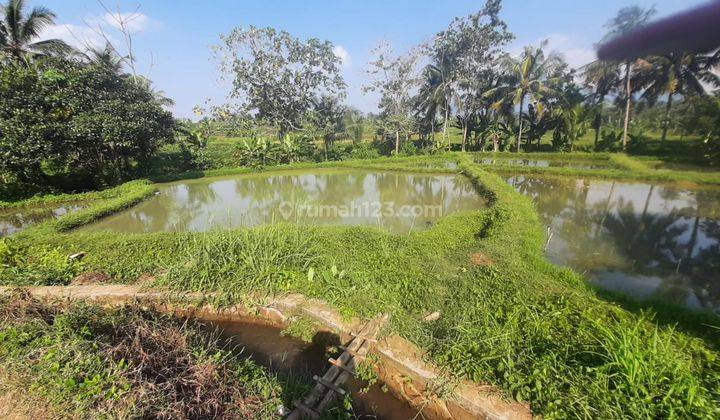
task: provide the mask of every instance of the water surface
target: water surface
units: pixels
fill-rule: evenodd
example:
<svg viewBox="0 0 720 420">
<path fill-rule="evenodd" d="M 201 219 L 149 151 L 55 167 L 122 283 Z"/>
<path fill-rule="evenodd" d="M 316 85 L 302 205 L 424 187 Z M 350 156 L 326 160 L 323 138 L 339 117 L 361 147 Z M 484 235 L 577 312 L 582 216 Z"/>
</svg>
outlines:
<svg viewBox="0 0 720 420">
<path fill-rule="evenodd" d="M 75 212 L 85 207 L 84 205 L 77 203 L 67 203 L 60 205 L 53 205 L 13 208 L 0 210 L 0 237 L 7 236 L 20 231 L 34 224 L 50 219 L 56 219 L 70 213 Z"/>
<path fill-rule="evenodd" d="M 485 205 L 484 200 L 477 194 L 469 181 L 460 175 L 446 174 L 423 174 L 361 170 L 314 169 L 309 170 L 252 174 L 219 178 L 207 178 L 163 185 L 156 196 L 132 208 L 106 218 L 80 229 L 84 231 L 152 232 L 165 231 L 205 231 L 213 229 L 254 226 L 285 221 L 289 222 L 325 225 L 364 225 L 377 226 L 399 233 L 429 228 L 438 218 L 459 211 L 477 209 Z"/>
<path fill-rule="evenodd" d="M 671 186 L 645 183 L 527 176 L 513 176 L 506 180 L 519 191 L 533 198 L 541 216 L 552 232 L 546 255 L 554 262 L 570 266 L 587 275 L 592 283 L 601 288 L 623 293 L 639 298 L 653 297 L 694 308 L 704 308 L 720 311 L 720 189 L 687 189 Z"/>
</svg>

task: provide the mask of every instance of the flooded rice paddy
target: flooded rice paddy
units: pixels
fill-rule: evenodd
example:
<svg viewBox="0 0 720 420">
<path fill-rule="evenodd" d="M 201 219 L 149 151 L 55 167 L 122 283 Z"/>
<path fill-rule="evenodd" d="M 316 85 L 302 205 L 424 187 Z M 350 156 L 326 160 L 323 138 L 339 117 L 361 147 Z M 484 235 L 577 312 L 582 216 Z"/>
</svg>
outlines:
<svg viewBox="0 0 720 420">
<path fill-rule="evenodd" d="M 720 189 L 690 189 L 649 183 L 525 176 L 513 176 L 505 179 L 520 192 L 532 198 L 542 219 L 550 228 L 552 235 L 548 243 L 547 255 L 553 262 L 571 267 L 585 274 L 593 284 L 600 288 L 622 293 L 638 298 L 655 298 L 693 308 L 704 308 L 720 312 Z"/>
<path fill-rule="evenodd" d="M 464 176 L 449 174 L 429 174 L 359 170 L 280 171 L 219 178 L 207 178 L 162 185 L 157 195 L 130 209 L 108 217 L 80 229 L 84 231 L 111 231 L 133 233 L 169 231 L 198 231 L 253 226 L 281 222 L 304 223 L 323 225 L 366 225 L 379 227 L 398 233 L 426 229 L 438 219 L 451 213 L 481 208 L 486 204 Z"/>
<path fill-rule="evenodd" d="M 0 237 L 4 237 L 13 234 L 33 225 L 49 219 L 56 219 L 70 213 L 75 212 L 85 207 L 85 205 L 77 203 L 67 203 L 60 205 L 51 205 L 28 207 L 13 208 L 0 210 Z"/>
</svg>

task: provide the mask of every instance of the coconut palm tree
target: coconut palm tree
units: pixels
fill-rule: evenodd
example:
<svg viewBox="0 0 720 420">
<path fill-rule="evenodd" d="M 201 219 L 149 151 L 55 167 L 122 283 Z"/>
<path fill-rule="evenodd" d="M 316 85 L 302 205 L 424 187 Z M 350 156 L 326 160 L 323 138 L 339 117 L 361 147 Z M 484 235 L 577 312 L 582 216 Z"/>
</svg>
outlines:
<svg viewBox="0 0 720 420">
<path fill-rule="evenodd" d="M 593 89 L 593 103 L 596 110 L 594 127 L 595 131 L 595 137 L 594 144 L 597 146 L 601 129 L 603 108 L 605 97 L 613 91 L 616 87 L 620 85 L 620 69 L 617 63 L 601 61 L 595 61 L 583 67 L 583 73 L 585 85 Z"/>
<path fill-rule="evenodd" d="M 24 0 L 8 0 L 6 5 L 0 7 L 0 50 L 15 60 L 22 60 L 29 56 L 40 56 L 55 53 L 65 53 L 73 50 L 64 42 L 57 39 L 37 40 L 43 29 L 54 23 L 55 14 L 45 7 L 34 7 L 29 14 L 24 13 L 26 5 Z"/>
<path fill-rule="evenodd" d="M 99 66 L 105 68 L 115 74 L 120 76 L 123 66 L 122 58 L 117 53 L 110 43 L 107 43 L 104 48 L 90 48 L 85 55 L 86 59 L 90 64 Z"/>
<path fill-rule="evenodd" d="M 435 137 L 435 123 L 437 115 L 442 112 L 445 101 L 443 90 L 441 87 L 443 78 L 441 72 L 434 66 L 427 66 L 423 73 L 423 80 L 416 99 L 418 113 L 421 119 L 430 124 L 432 140 L 434 141 Z"/>
<path fill-rule="evenodd" d="M 449 63 L 445 60 L 441 60 L 434 64 L 429 64 L 425 67 L 424 74 L 424 81 L 419 93 L 420 94 L 421 108 L 426 110 L 426 118 L 434 118 L 435 113 L 441 113 L 443 117 L 443 142 L 445 143 L 447 134 L 447 130 L 450 114 L 450 104 L 452 96 L 452 81 L 450 75 Z"/>
<path fill-rule="evenodd" d="M 495 95 L 499 89 L 501 93 L 501 99 L 492 105 L 497 109 L 509 103 L 519 107 L 518 115 L 517 152 L 519 152 L 523 131 L 523 110 L 527 98 L 531 101 L 538 101 L 542 96 L 553 94 L 554 90 L 550 87 L 554 82 L 548 77 L 561 61 L 560 57 L 554 54 L 545 55 L 543 48 L 547 45 L 547 41 L 543 41 L 539 47 L 526 46 L 518 61 L 506 55 L 504 60 L 507 72 L 512 75 L 510 84 L 486 91 L 485 96 Z"/>
<path fill-rule="evenodd" d="M 608 22 L 606 26 L 609 30 L 605 37 L 606 40 L 625 34 L 646 24 L 649 19 L 655 12 L 655 8 L 644 9 L 638 6 L 631 6 L 620 9 L 615 17 Z M 632 98 L 635 91 L 632 84 L 632 76 L 635 60 L 628 59 L 624 63 L 624 75 L 622 79 L 623 91 L 624 97 L 622 98 L 625 102 L 625 110 L 622 141 L 624 150 L 626 149 L 630 116 Z"/>
<path fill-rule="evenodd" d="M 685 54 L 672 53 L 664 56 L 653 56 L 639 60 L 636 78 L 636 84 L 645 88 L 643 95 L 646 99 L 654 100 L 660 96 L 667 95 L 661 140 L 666 140 L 669 116 L 675 95 L 687 96 L 692 95 L 707 95 L 707 87 L 714 88 L 720 87 L 720 78 L 715 72 L 720 64 L 720 52 L 711 55 Z"/>
</svg>

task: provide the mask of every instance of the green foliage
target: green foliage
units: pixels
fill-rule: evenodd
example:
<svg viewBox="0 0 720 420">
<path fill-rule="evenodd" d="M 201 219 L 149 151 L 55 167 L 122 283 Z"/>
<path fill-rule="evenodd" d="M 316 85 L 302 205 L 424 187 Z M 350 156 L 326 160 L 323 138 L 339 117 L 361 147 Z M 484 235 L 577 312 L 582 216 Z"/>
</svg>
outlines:
<svg viewBox="0 0 720 420">
<path fill-rule="evenodd" d="M 312 319 L 302 316 L 297 316 L 290 319 L 289 324 L 281 331 L 281 335 L 294 337 L 306 343 L 311 343 L 318 329 L 319 325 Z"/>
<path fill-rule="evenodd" d="M 119 77 L 105 67 L 58 59 L 43 61 L 29 66 L 13 65 L 0 67 L 0 172 L 7 172 L 22 182 L 47 186 L 54 180 L 61 186 L 95 187 L 116 182 L 143 168 L 160 145 L 173 139 L 174 121 L 170 113 L 162 109 L 146 85 L 126 76 Z"/>
<path fill-rule="evenodd" d="M 286 134 L 280 142 L 277 152 L 277 163 L 294 163 L 309 160 L 314 156 L 315 151 L 315 147 L 312 139 L 303 134 Z"/>
<path fill-rule="evenodd" d="M 257 167 L 275 163 L 276 156 L 277 144 L 267 138 L 261 137 L 252 137 L 247 139 L 243 139 L 236 147 L 238 158 L 241 165 L 244 166 Z"/>
<path fill-rule="evenodd" d="M 366 143 L 361 143 L 353 147 L 348 157 L 350 159 L 375 159 L 380 157 L 380 152 L 370 144 Z"/>
<path fill-rule="evenodd" d="M 84 269 L 82 262 L 69 259 L 67 254 L 63 253 L 60 248 L 43 245 L 33 245 L 24 249 L 13 241 L 4 238 L 0 243 L 0 285 L 44 285 L 67 284 Z"/>
<path fill-rule="evenodd" d="M 552 143 L 555 150 L 572 152 L 574 144 L 587 132 L 589 117 L 589 110 L 580 103 L 570 108 L 563 108 L 560 113 L 559 124 L 554 131 Z"/>
<path fill-rule="evenodd" d="M 54 23 L 55 14 L 45 7 L 34 7 L 29 13 L 25 13 L 26 2 L 22 0 L 7 0 L 6 4 L 0 7 L 1 14 L 0 19 L 0 66 L 6 60 L 16 63 L 55 54 L 72 52 L 72 48 L 62 41 L 57 39 L 38 40 L 43 28 Z"/>
<path fill-rule="evenodd" d="M 182 161 L 186 164 L 184 169 L 206 169 L 210 163 L 208 158 L 206 155 L 206 150 L 208 142 L 208 138 L 202 131 L 196 130 L 191 130 L 178 141 Z"/>
<path fill-rule="evenodd" d="M 299 230 L 273 225 L 251 230 L 213 232 L 188 238 L 183 244 L 180 254 L 186 256 L 169 268 L 164 283 L 168 286 L 185 290 L 205 291 L 212 290 L 232 291 L 232 295 L 236 296 L 253 291 L 264 290 L 272 293 L 279 287 L 292 283 L 296 278 L 298 272 L 307 269 L 314 258 L 313 251 L 313 238 Z"/>
<path fill-rule="evenodd" d="M 295 37 L 284 31 L 278 31 L 270 27 L 260 28 L 250 26 L 234 28 L 229 34 L 221 36 L 222 44 L 215 47 L 225 58 L 221 64 L 224 71 L 231 73 L 234 78 L 233 88 L 235 96 L 246 98 L 245 111 L 257 113 L 257 118 L 278 127 L 281 135 L 301 126 L 301 121 L 323 94 L 332 97 L 344 97 L 345 84 L 340 73 L 341 59 L 334 54 L 332 43 L 314 38 L 303 40 Z"/>
<path fill-rule="evenodd" d="M 373 353 L 371 353 L 355 366 L 356 378 L 364 382 L 365 384 L 361 390 L 361 392 L 367 392 L 372 386 L 378 382 L 378 378 L 375 372 L 375 367 L 379 362 L 379 357 Z"/>
<path fill-rule="evenodd" d="M 602 129 L 601 133 L 601 140 L 597 144 L 595 148 L 596 151 L 615 151 L 620 150 L 621 146 L 620 144 L 622 136 L 622 132 L 611 129 Z"/>
</svg>

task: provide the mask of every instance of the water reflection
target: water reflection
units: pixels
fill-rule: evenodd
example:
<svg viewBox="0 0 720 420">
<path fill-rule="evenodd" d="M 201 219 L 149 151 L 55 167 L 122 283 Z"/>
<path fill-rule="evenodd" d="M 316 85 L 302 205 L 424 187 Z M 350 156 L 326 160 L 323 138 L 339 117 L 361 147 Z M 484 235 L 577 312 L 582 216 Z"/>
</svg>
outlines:
<svg viewBox="0 0 720 420">
<path fill-rule="evenodd" d="M 27 207 L 7 209 L 0 210 L 0 237 L 4 237 L 10 235 L 26 228 L 32 225 L 48 219 L 56 219 L 65 215 L 82 209 L 85 205 L 75 204 L 65 204 L 61 206 L 45 206 Z"/>
<path fill-rule="evenodd" d="M 604 163 L 592 161 L 581 161 L 576 160 L 572 161 L 556 160 L 530 159 L 497 158 L 485 157 L 476 157 L 475 162 L 482 165 L 495 166 L 514 166 L 537 167 L 547 168 L 556 167 L 564 167 L 576 169 L 606 169 L 611 167 L 611 165 Z"/>
<path fill-rule="evenodd" d="M 210 229 L 260 225 L 282 221 L 301 223 L 347 225 L 366 225 L 379 226 L 398 233 L 427 228 L 438 218 L 454 212 L 478 208 L 484 205 L 483 199 L 477 195 L 470 183 L 461 176 L 445 174 L 420 174 L 351 170 L 315 170 L 245 175 L 222 178 L 196 180 L 166 185 L 157 196 L 128 210 L 80 229 L 88 231 L 108 230 L 126 232 L 187 231 L 205 231 Z"/>
<path fill-rule="evenodd" d="M 591 282 L 602 288 L 625 293 L 641 298 L 653 296 L 690 307 L 720 310 L 720 189 L 689 190 L 669 186 L 594 180 L 545 178 L 528 176 L 512 176 L 506 180 L 519 191 L 533 198 L 540 214 L 553 233 L 546 253 L 551 260 L 587 273 Z"/>
</svg>

